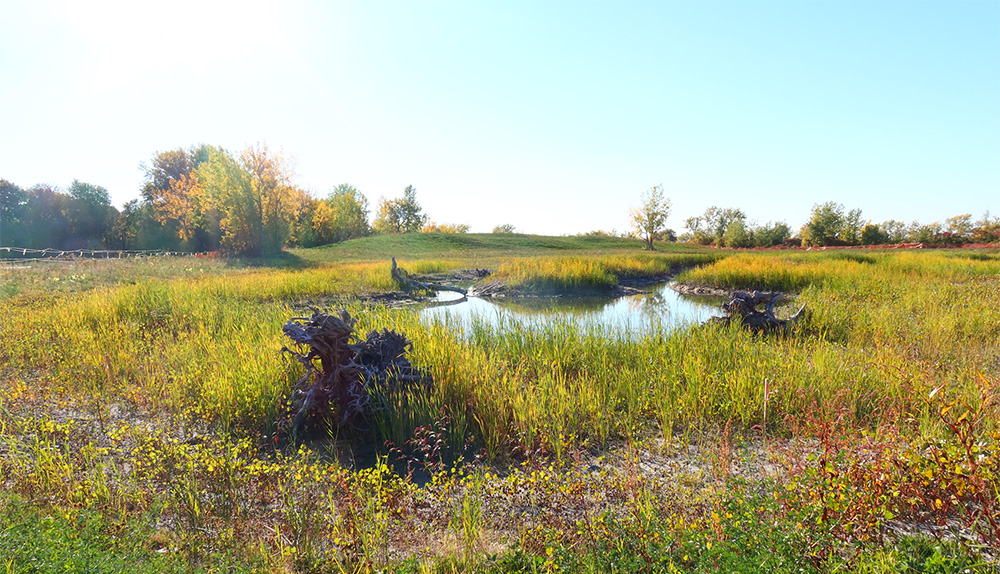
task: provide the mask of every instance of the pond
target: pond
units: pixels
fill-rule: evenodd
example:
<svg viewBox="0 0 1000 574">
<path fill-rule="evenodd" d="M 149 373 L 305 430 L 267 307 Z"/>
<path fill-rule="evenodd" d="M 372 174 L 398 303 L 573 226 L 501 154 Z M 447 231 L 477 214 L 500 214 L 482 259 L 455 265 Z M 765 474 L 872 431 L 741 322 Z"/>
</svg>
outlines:
<svg viewBox="0 0 1000 574">
<path fill-rule="evenodd" d="M 712 316 L 721 314 L 720 298 L 683 296 L 670 288 L 671 282 L 646 286 L 649 293 L 617 297 L 581 297 L 565 296 L 559 297 L 463 298 L 460 294 L 452 292 L 439 292 L 437 298 L 420 310 L 421 318 L 446 321 L 468 332 L 474 320 L 496 327 L 513 321 L 528 328 L 543 325 L 554 320 L 566 321 L 584 328 L 597 327 L 603 330 L 624 331 L 634 333 L 703 322 Z"/>
</svg>

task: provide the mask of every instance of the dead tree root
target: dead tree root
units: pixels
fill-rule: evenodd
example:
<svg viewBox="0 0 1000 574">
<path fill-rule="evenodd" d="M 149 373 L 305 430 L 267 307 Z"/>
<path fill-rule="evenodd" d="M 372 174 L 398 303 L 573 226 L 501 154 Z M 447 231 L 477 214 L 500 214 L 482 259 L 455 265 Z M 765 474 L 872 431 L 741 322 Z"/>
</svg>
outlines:
<svg viewBox="0 0 1000 574">
<path fill-rule="evenodd" d="M 312 317 L 293 317 L 283 327 L 283 331 L 295 344 L 295 349 L 284 347 L 282 351 L 291 354 L 305 367 L 306 372 L 297 382 L 286 404 L 288 415 L 279 425 L 279 434 L 297 441 L 319 430 L 359 429 L 366 426 L 374 408 L 373 401 L 394 390 L 416 384 L 429 384 L 433 381 L 430 375 L 412 366 L 406 356 L 413 343 L 403 335 L 391 330 L 371 331 L 363 341 L 356 337 L 354 328 L 356 321 L 345 309 L 336 314 L 326 314 L 315 309 Z"/>
</svg>

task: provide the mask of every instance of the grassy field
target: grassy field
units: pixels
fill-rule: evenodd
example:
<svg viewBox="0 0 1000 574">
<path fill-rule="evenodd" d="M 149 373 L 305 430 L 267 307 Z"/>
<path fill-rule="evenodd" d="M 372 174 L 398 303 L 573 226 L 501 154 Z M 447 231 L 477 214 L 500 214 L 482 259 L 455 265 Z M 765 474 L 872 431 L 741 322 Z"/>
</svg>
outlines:
<svg viewBox="0 0 1000 574">
<path fill-rule="evenodd" d="M 128 571 L 129 562 L 146 562 L 152 571 L 637 572 L 995 571 L 1000 534 L 1000 437 L 996 398 L 1000 369 L 1000 254 L 982 251 L 874 252 L 742 252 L 675 246 L 658 253 L 640 253 L 638 240 L 422 234 L 357 240 L 261 262 L 187 258 L 32 264 L 30 269 L 5 269 L 0 298 L 0 481 L 0 562 L 11 571 Z M 554 319 L 539 330 L 511 321 L 476 323 L 466 337 L 446 322 L 422 320 L 415 311 L 363 304 L 357 296 L 392 291 L 388 259 L 394 255 L 413 274 L 483 267 L 526 292 L 603 287 L 689 268 L 679 279 L 725 287 L 783 290 L 812 311 L 792 335 L 765 338 L 741 330 L 696 326 L 622 334 Z M 297 447 L 277 434 L 286 398 L 303 368 L 283 353 L 282 324 L 314 305 L 343 305 L 360 320 L 356 332 L 394 328 L 413 340 L 412 363 L 434 374 L 434 386 L 385 396 L 367 431 L 339 431 Z"/>
</svg>

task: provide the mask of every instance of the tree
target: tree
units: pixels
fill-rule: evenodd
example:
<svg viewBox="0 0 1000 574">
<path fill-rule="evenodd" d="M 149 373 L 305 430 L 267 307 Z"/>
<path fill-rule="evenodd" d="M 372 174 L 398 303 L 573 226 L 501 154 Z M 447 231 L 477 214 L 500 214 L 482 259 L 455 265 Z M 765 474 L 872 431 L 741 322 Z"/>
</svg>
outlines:
<svg viewBox="0 0 1000 574">
<path fill-rule="evenodd" d="M 860 245 L 879 245 L 888 243 L 889 239 L 889 235 L 877 225 L 868 222 L 862 229 L 860 235 Z"/>
<path fill-rule="evenodd" d="M 844 210 L 844 205 L 834 202 L 827 202 L 822 204 L 815 204 L 812 210 L 810 219 L 801 230 L 803 245 L 818 246 L 831 245 L 840 238 L 845 223 Z"/>
<path fill-rule="evenodd" d="M 685 222 L 685 227 L 689 230 L 685 235 L 686 240 L 701 245 L 713 244 L 717 246 L 725 245 L 725 235 L 730 226 L 737 221 L 744 225 L 744 232 L 746 228 L 746 216 L 740 209 L 712 207 L 707 208 L 703 215 L 689 218 Z"/>
<path fill-rule="evenodd" d="M 515 226 L 512 224 L 502 224 L 494 227 L 491 233 L 498 234 L 511 234 L 515 233 Z"/>
<path fill-rule="evenodd" d="M 220 214 L 209 206 L 203 195 L 196 171 L 209 157 L 213 151 L 221 151 L 206 144 L 186 150 L 180 149 L 157 153 L 154 157 L 151 166 L 143 165 L 147 181 L 142 190 L 143 201 L 154 207 L 155 219 L 164 227 L 164 231 L 176 236 L 182 243 L 176 245 L 199 251 L 217 248 L 221 242 Z"/>
<path fill-rule="evenodd" d="M 223 245 L 242 255 L 257 256 L 276 254 L 288 242 L 292 223 L 303 206 L 302 193 L 291 185 L 291 172 L 283 158 L 270 152 L 265 145 L 250 146 L 236 158 L 221 149 L 211 149 L 208 160 L 199 166 L 196 173 L 207 206 L 218 210 L 222 216 L 220 221 Z"/>
<path fill-rule="evenodd" d="M 172 182 L 191 175 L 196 166 L 194 154 L 190 151 L 182 149 L 156 153 L 152 161 L 152 165 L 148 166 L 143 163 L 141 166 L 146 176 L 146 182 L 142 189 L 143 198 L 147 201 L 156 202 L 160 193 L 170 188 Z"/>
<path fill-rule="evenodd" d="M 429 217 L 422 213 L 422 209 L 416 200 L 416 189 L 410 184 L 404 191 L 403 198 L 388 200 L 384 197 L 380 198 L 378 210 L 373 227 L 377 233 L 384 234 L 411 233 L 419 231 L 427 222 Z"/>
<path fill-rule="evenodd" d="M 723 243 L 726 247 L 739 248 L 753 247 L 754 243 L 753 230 L 745 224 L 743 220 L 737 219 L 728 225 L 723 237 Z"/>
<path fill-rule="evenodd" d="M 905 239 L 906 224 L 902 222 L 894 220 L 887 220 L 879 225 L 880 229 L 886 233 L 887 238 L 886 243 L 902 243 Z"/>
<path fill-rule="evenodd" d="M 860 209 L 853 209 L 845 215 L 838 239 L 841 241 L 851 245 L 856 245 L 860 243 L 861 232 L 864 224 L 862 218 L 862 213 Z"/>
<path fill-rule="evenodd" d="M 752 233 L 754 245 L 758 247 L 770 247 L 780 245 L 791 236 L 790 228 L 783 222 L 772 223 L 770 222 L 762 226 L 753 228 Z"/>
<path fill-rule="evenodd" d="M 345 183 L 336 187 L 325 203 L 331 208 L 331 222 L 334 232 L 334 241 L 340 241 L 367 236 L 372 232 L 368 222 L 369 212 L 368 199 L 357 188 Z"/>
<path fill-rule="evenodd" d="M 103 187 L 74 180 L 69 188 L 66 212 L 68 243 L 64 243 L 63 247 L 70 248 L 100 248 L 111 235 L 111 229 L 118 211 L 112 206 L 110 195 L 107 190 Z"/>
<path fill-rule="evenodd" d="M 665 229 L 666 220 L 670 213 L 671 203 L 669 199 L 664 196 L 663 185 L 658 185 L 651 188 L 642 194 L 640 207 L 631 209 L 630 214 L 633 227 L 639 236 L 644 240 L 646 249 L 653 250 L 653 241 L 655 236 Z"/>
<path fill-rule="evenodd" d="M 425 226 L 421 228 L 421 232 L 427 233 L 463 234 L 468 232 L 471 226 L 467 224 L 438 224 L 433 222 L 429 222 Z"/>
<path fill-rule="evenodd" d="M 707 245 L 713 242 L 713 235 L 707 231 L 704 226 L 704 219 L 698 215 L 685 219 L 685 227 L 688 231 L 680 237 L 682 240 L 701 245 Z"/>
<path fill-rule="evenodd" d="M 0 179 L 0 246 L 26 246 L 24 235 L 26 208 L 28 194 L 18 186 L 4 179 Z"/>
<path fill-rule="evenodd" d="M 905 228 L 905 237 L 906 241 L 916 243 L 930 243 L 937 234 L 941 233 L 942 229 L 941 223 L 933 222 L 929 224 L 922 224 L 918 221 L 914 220 Z"/>
<path fill-rule="evenodd" d="M 946 232 L 950 233 L 960 241 L 964 241 L 970 238 L 974 227 L 972 220 L 972 215 L 967 213 L 959 215 L 946 219 Z"/>
</svg>

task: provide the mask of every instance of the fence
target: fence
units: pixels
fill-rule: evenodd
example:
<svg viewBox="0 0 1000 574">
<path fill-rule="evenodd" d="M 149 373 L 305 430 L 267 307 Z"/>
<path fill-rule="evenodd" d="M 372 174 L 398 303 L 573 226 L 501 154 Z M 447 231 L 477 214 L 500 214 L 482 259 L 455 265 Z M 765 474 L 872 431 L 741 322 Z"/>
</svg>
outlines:
<svg viewBox="0 0 1000 574">
<path fill-rule="evenodd" d="M 195 253 L 189 252 L 170 251 L 162 250 L 92 250 L 88 249 L 62 250 L 49 248 L 41 249 L 14 247 L 0 247 L 0 257 L 10 257 L 18 259 L 54 259 L 71 257 L 84 258 L 120 259 L 127 258 L 161 256 L 192 255 Z"/>
</svg>

